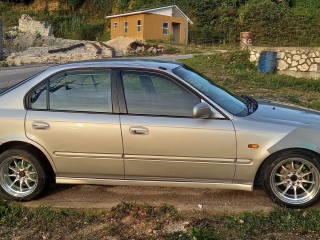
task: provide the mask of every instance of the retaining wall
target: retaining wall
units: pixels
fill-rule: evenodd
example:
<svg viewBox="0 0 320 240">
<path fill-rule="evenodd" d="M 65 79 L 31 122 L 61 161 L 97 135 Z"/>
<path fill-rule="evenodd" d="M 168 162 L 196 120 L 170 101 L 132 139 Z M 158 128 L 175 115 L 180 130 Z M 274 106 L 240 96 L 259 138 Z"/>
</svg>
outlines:
<svg viewBox="0 0 320 240">
<path fill-rule="evenodd" d="M 314 74 L 320 73 L 320 48 L 304 48 L 282 47 L 271 48 L 267 47 L 250 47 L 250 61 L 258 63 L 259 58 L 262 51 L 272 51 L 277 52 L 277 70 L 284 71 L 301 72 L 305 72 L 316 73 Z"/>
</svg>

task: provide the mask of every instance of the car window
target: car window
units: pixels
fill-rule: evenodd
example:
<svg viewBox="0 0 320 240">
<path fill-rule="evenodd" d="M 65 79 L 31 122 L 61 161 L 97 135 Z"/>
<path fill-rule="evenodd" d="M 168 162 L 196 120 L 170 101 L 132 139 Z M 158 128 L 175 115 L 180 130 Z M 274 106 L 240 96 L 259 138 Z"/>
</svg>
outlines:
<svg viewBox="0 0 320 240">
<path fill-rule="evenodd" d="M 58 74 L 52 77 L 45 83 L 37 87 L 33 92 L 31 96 L 31 109 L 47 109 L 47 95 L 49 100 L 49 109 L 54 110 L 80 111 L 93 112 L 103 112 L 110 113 L 112 112 L 111 89 L 111 71 L 96 70 L 98 71 L 84 71 L 66 72 Z M 49 97 L 47 92 L 49 88 Z"/>
<path fill-rule="evenodd" d="M 122 76 L 126 101 L 127 105 L 128 113 L 135 114 L 165 115 L 168 116 L 179 116 L 192 117 L 193 107 L 200 102 L 200 99 L 186 89 L 176 83 L 171 79 L 159 74 L 145 72 L 123 71 Z"/>
</svg>

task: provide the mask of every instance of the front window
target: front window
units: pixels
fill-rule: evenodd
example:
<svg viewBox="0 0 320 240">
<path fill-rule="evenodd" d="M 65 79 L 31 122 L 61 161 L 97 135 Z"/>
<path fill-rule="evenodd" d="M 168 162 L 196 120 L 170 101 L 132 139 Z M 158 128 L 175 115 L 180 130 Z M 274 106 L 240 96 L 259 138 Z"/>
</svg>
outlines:
<svg viewBox="0 0 320 240">
<path fill-rule="evenodd" d="M 124 33 L 128 33 L 128 23 L 126 20 L 124 23 Z"/>
<path fill-rule="evenodd" d="M 201 92 L 208 97 L 217 104 L 232 114 L 238 116 L 244 116 L 248 115 L 248 109 L 246 103 L 239 98 L 230 93 L 227 92 L 220 87 L 214 84 L 210 81 L 195 72 L 183 67 L 178 67 L 172 71 L 178 76 L 190 84 Z"/>
<path fill-rule="evenodd" d="M 137 23 L 137 31 L 140 32 L 141 32 L 141 20 L 138 20 Z"/>
<path fill-rule="evenodd" d="M 162 75 L 148 72 L 128 71 L 124 71 L 122 76 L 124 88 L 125 97 L 127 105 L 128 114 L 137 114 L 156 115 L 169 116 L 188 117 L 192 117 L 193 106 L 201 102 L 199 98 L 167 77 Z"/>
<path fill-rule="evenodd" d="M 169 29 L 169 24 L 166 22 L 164 22 L 163 25 L 163 34 L 166 35 L 169 33 L 168 27 Z"/>
</svg>

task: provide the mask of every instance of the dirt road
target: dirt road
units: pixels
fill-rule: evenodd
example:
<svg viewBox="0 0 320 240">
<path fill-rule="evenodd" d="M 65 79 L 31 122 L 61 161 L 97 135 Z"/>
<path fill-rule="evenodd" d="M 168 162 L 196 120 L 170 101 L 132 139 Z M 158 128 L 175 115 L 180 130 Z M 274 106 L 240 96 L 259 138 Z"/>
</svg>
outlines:
<svg viewBox="0 0 320 240">
<path fill-rule="evenodd" d="M 227 212 L 233 213 L 245 211 L 262 210 L 269 211 L 274 205 L 265 194 L 262 190 L 256 190 L 252 192 L 238 191 L 183 188 L 146 187 L 118 186 L 103 186 L 81 185 L 58 185 L 50 191 L 48 195 L 40 199 L 30 202 L 24 203 L 25 206 L 34 207 L 42 205 L 57 207 L 70 208 L 108 209 L 122 202 L 130 202 L 154 204 L 158 204 L 165 203 L 173 205 L 180 211 L 200 210 L 204 209 L 210 212 L 216 213 Z"/>
</svg>

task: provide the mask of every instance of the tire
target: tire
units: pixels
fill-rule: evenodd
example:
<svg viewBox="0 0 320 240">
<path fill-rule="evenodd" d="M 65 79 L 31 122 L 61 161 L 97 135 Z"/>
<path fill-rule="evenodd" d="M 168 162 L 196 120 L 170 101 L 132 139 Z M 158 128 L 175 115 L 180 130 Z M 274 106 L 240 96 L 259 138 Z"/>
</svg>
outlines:
<svg viewBox="0 0 320 240">
<path fill-rule="evenodd" d="M 39 161 L 40 159 L 36 154 L 22 148 L 13 148 L 15 149 L 10 149 L 4 152 L 0 155 L 0 196 L 5 199 L 9 200 L 24 201 L 29 201 L 35 199 L 40 196 L 41 192 L 42 194 L 47 183 L 48 179 L 47 173 L 43 164 Z"/>
<path fill-rule="evenodd" d="M 307 152 L 299 151 L 289 151 L 274 156 L 267 160 L 262 169 L 263 183 L 263 188 L 270 198 L 279 205 L 294 208 L 306 208 L 312 206 L 318 201 L 320 194 L 320 159 L 314 155 Z"/>
</svg>

